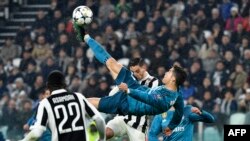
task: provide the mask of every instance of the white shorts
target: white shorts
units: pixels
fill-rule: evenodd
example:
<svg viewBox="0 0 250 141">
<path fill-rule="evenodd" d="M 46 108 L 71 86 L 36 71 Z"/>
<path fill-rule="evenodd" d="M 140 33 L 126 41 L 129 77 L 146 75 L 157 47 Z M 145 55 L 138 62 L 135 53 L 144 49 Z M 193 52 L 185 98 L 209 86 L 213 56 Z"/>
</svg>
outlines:
<svg viewBox="0 0 250 141">
<path fill-rule="evenodd" d="M 125 123 L 123 119 L 125 118 L 121 116 L 116 116 L 116 117 L 108 122 L 106 126 L 107 127 L 113 130 L 114 134 L 114 136 L 119 136 L 119 137 L 121 136 L 128 135 L 130 141 L 146 141 L 146 134 L 145 134 L 142 132 L 133 128 Z"/>
</svg>

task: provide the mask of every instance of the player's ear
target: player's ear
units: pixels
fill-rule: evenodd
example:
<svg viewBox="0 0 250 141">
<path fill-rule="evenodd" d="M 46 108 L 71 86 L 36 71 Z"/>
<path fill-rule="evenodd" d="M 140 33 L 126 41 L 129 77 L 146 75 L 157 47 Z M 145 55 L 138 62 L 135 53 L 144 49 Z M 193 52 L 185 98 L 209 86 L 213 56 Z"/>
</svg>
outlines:
<svg viewBox="0 0 250 141">
<path fill-rule="evenodd" d="M 176 84 L 176 77 L 172 77 L 171 81 L 173 81 L 171 82 Z"/>
<path fill-rule="evenodd" d="M 147 66 L 145 65 L 140 66 L 145 70 L 147 69 Z"/>
</svg>

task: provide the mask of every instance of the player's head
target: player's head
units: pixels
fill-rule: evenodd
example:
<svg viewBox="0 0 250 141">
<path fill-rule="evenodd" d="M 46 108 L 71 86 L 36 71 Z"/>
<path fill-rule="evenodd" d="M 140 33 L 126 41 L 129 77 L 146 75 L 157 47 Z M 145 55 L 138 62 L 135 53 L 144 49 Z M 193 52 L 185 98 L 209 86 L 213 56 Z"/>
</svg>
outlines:
<svg viewBox="0 0 250 141">
<path fill-rule="evenodd" d="M 58 89 L 62 89 L 66 88 L 66 85 L 65 78 L 62 72 L 57 70 L 53 71 L 49 74 L 46 85 L 47 85 L 47 89 L 51 92 Z"/>
<path fill-rule="evenodd" d="M 132 71 L 135 77 L 139 80 L 143 79 L 144 75 L 145 74 L 147 65 L 143 59 L 139 58 L 133 58 L 135 59 L 131 59 L 128 66 L 130 70 L 131 71 Z"/>
<path fill-rule="evenodd" d="M 184 83 L 185 79 L 186 81 L 187 74 L 184 69 L 176 65 L 175 65 L 170 69 L 168 69 L 170 70 L 166 72 L 163 79 L 162 80 L 163 83 L 166 84 L 175 85 L 177 88 Z"/>
<path fill-rule="evenodd" d="M 42 89 L 39 94 L 39 99 L 41 100 L 50 96 L 50 91 L 45 87 L 43 88 Z"/>
</svg>

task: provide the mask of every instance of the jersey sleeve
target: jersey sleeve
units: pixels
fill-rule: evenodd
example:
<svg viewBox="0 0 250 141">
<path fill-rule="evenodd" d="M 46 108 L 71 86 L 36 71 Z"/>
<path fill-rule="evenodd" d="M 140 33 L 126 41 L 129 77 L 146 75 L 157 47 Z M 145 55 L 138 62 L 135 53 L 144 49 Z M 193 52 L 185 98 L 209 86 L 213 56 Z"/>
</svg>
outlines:
<svg viewBox="0 0 250 141">
<path fill-rule="evenodd" d="M 92 118 L 96 115 L 100 115 L 100 114 L 94 106 L 81 94 L 80 93 L 76 93 L 80 98 L 83 102 L 85 107 L 85 109 L 87 116 L 90 116 L 88 117 Z"/>
<path fill-rule="evenodd" d="M 159 86 L 159 80 L 158 79 L 154 81 L 153 82 L 151 88 L 153 88 Z"/>
<path fill-rule="evenodd" d="M 30 126 L 32 126 L 34 124 L 35 120 L 35 114 L 33 114 L 28 120 L 26 124 Z"/>
<path fill-rule="evenodd" d="M 184 101 L 182 96 L 180 94 L 177 98 L 177 99 L 174 105 L 173 105 L 175 109 L 175 111 L 173 115 L 173 117 L 168 126 L 172 131 L 175 127 L 177 127 L 181 121 L 184 111 Z"/>
<path fill-rule="evenodd" d="M 46 130 L 46 128 L 48 121 L 48 112 L 45 105 L 46 105 L 47 99 L 45 99 L 40 102 L 35 115 L 35 119 L 34 124 L 31 129 L 36 128 L 38 128 L 44 131 Z"/>
<path fill-rule="evenodd" d="M 36 117 L 39 104 L 35 107 L 34 111 L 35 110 L 31 117 L 28 119 L 26 124 L 30 126 L 33 126 L 36 120 Z"/>
<path fill-rule="evenodd" d="M 156 115 L 153 120 L 151 124 L 151 125 L 148 135 L 148 140 L 151 141 L 158 141 L 158 136 L 161 132 L 162 129 L 161 124 L 162 120 L 161 115 Z"/>
<path fill-rule="evenodd" d="M 161 100 L 158 96 L 157 94 L 149 94 L 149 90 L 145 91 L 140 90 L 136 89 L 129 89 L 129 96 L 130 96 L 137 100 L 152 106 L 157 108 L 161 107 Z"/>
<path fill-rule="evenodd" d="M 100 113 L 101 112 L 98 112 L 96 108 L 89 102 L 88 101 L 85 97 L 80 94 L 84 102 L 85 106 L 86 114 L 90 117 L 95 121 L 96 125 L 100 138 L 100 140 L 106 140 L 106 138 L 105 133 L 106 135 L 105 129 L 105 125 L 106 125 L 105 121 Z"/>
<path fill-rule="evenodd" d="M 203 110 L 202 109 L 202 113 L 201 114 L 197 114 L 192 112 L 188 115 L 190 116 L 188 116 L 190 121 L 194 122 L 203 121 L 201 122 L 211 123 L 215 122 L 215 119 L 212 114 L 209 113 Z"/>
</svg>

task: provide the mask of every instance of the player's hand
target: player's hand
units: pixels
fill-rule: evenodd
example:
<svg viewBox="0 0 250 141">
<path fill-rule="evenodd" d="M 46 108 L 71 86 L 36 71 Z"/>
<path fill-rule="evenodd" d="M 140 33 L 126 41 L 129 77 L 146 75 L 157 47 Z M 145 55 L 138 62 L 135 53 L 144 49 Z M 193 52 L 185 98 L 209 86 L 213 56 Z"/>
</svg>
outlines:
<svg viewBox="0 0 250 141">
<path fill-rule="evenodd" d="M 77 39 L 80 41 L 84 41 L 84 35 L 86 34 L 85 29 L 83 25 L 82 26 L 78 25 L 74 22 L 73 23 L 74 30 L 77 32 Z"/>
<path fill-rule="evenodd" d="M 167 127 L 168 128 L 164 129 L 164 133 L 166 136 L 170 136 L 172 134 L 172 130 L 171 129 Z"/>
<path fill-rule="evenodd" d="M 191 111 L 194 113 L 198 114 L 202 114 L 201 113 L 200 109 L 196 107 L 192 107 Z"/>
<path fill-rule="evenodd" d="M 117 87 L 121 90 L 127 92 L 128 91 L 128 87 L 126 83 L 122 83 Z"/>
<path fill-rule="evenodd" d="M 29 125 L 27 124 L 26 123 L 23 127 L 24 132 L 25 131 L 29 131 Z"/>
</svg>

